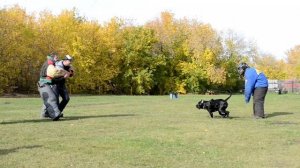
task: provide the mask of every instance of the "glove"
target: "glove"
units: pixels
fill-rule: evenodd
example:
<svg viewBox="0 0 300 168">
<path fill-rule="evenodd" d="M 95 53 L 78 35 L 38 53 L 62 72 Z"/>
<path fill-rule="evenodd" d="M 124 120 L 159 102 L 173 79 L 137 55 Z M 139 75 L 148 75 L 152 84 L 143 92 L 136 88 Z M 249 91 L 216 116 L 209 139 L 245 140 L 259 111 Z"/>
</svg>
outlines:
<svg viewBox="0 0 300 168">
<path fill-rule="evenodd" d="M 72 70 L 70 70 L 70 74 L 69 77 L 72 77 L 74 75 L 74 71 Z"/>
</svg>

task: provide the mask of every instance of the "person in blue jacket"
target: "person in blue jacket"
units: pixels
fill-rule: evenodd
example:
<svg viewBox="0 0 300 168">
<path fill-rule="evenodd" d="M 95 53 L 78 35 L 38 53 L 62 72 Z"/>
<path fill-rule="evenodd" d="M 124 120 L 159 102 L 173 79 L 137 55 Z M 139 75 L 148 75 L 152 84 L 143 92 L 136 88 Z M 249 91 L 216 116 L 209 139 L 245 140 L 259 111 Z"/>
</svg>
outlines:
<svg viewBox="0 0 300 168">
<path fill-rule="evenodd" d="M 248 104 L 251 98 L 251 95 L 253 95 L 253 112 L 254 118 L 265 118 L 264 111 L 264 107 L 265 97 L 267 93 L 268 89 L 268 80 L 264 73 L 254 68 L 250 67 L 245 63 L 241 63 L 238 67 L 238 71 L 239 75 L 245 78 L 245 91 L 244 89 L 245 101 Z"/>
</svg>

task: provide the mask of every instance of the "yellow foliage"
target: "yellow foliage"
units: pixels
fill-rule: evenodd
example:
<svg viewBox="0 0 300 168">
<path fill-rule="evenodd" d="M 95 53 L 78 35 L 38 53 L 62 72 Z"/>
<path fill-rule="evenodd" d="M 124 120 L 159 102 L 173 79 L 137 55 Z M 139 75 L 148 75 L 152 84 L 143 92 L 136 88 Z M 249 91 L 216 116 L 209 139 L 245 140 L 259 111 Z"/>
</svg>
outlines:
<svg viewBox="0 0 300 168">
<path fill-rule="evenodd" d="M 293 79 L 300 79 L 300 45 L 298 45 L 288 51 L 287 53 L 288 59 L 287 57 L 288 68 L 288 72 L 287 70 L 288 76 L 288 78 Z"/>
<path fill-rule="evenodd" d="M 186 94 L 185 84 L 186 85 L 184 82 L 180 82 L 182 83 L 178 83 L 176 86 L 176 89 L 178 93 L 185 94 Z"/>
<path fill-rule="evenodd" d="M 256 65 L 255 67 L 264 73 L 268 78 L 269 79 L 275 79 L 282 80 L 287 78 L 286 63 L 282 60 L 275 60 L 277 59 L 273 56 L 269 55 L 264 55 L 266 56 L 257 57 L 255 61 L 256 61 Z"/>
<path fill-rule="evenodd" d="M 209 81 L 214 84 L 224 84 L 226 81 L 226 71 L 225 69 L 221 67 L 222 68 L 218 68 L 214 66 L 210 66 L 207 68 L 207 72 L 209 79 Z"/>
</svg>

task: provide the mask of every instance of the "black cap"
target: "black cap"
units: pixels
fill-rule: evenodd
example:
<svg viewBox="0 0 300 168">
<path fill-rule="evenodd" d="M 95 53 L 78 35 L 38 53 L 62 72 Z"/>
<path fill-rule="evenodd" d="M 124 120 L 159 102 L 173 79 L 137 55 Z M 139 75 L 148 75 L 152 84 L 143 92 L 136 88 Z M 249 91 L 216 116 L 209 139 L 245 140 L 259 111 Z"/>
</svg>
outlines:
<svg viewBox="0 0 300 168">
<path fill-rule="evenodd" d="M 240 76 L 244 76 L 245 72 L 246 69 L 250 67 L 245 63 L 240 63 L 237 68 L 238 70 L 238 72 Z"/>
</svg>

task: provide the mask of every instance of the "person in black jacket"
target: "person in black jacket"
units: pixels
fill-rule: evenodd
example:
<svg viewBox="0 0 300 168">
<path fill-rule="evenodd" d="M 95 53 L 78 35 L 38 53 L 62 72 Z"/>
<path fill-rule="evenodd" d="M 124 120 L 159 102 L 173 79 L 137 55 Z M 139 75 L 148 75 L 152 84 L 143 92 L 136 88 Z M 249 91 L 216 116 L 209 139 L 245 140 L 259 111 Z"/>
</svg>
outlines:
<svg viewBox="0 0 300 168">
<path fill-rule="evenodd" d="M 65 83 L 66 83 L 66 79 L 64 77 L 61 77 L 53 79 L 53 83 L 55 84 L 54 89 L 56 93 L 58 103 L 58 107 L 61 112 L 61 115 L 59 116 L 63 117 L 63 113 L 62 113 L 68 103 L 70 99 L 69 95 L 68 90 Z M 62 70 L 68 71 L 70 74 L 69 78 L 70 77 L 72 77 L 74 73 L 74 71 L 71 65 L 73 59 L 70 55 L 66 55 L 63 60 L 59 61 L 56 62 L 55 65 L 56 68 Z M 59 97 L 63 98 L 62 99 L 59 103 Z"/>
</svg>

